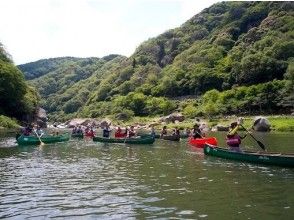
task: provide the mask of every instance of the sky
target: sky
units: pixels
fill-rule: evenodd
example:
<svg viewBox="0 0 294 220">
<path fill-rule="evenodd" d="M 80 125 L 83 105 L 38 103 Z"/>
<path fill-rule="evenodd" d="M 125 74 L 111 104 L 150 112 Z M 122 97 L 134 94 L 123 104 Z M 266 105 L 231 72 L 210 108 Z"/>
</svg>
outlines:
<svg viewBox="0 0 294 220">
<path fill-rule="evenodd" d="M 15 64 L 22 64 L 47 58 L 67 56 L 80 57 L 102 57 L 111 54 L 118 54 L 128 56 L 132 55 L 137 47 L 143 42 L 168 30 L 178 27 L 193 16 L 214 3 L 219 2 L 215 0 L 105 0 L 0 0 L 0 41 L 6 50 L 12 57 Z"/>
</svg>

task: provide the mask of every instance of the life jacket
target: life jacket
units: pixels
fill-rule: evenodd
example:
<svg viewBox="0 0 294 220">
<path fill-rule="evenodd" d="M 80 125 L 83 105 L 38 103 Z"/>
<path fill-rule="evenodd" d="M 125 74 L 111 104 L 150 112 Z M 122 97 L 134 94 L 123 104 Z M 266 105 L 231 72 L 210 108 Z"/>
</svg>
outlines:
<svg viewBox="0 0 294 220">
<path fill-rule="evenodd" d="M 227 135 L 226 137 L 226 141 L 227 145 L 231 146 L 232 147 L 239 147 L 239 146 L 241 143 L 241 139 L 239 135 L 237 134 L 233 135 Z"/>
<path fill-rule="evenodd" d="M 85 136 L 88 137 L 94 137 L 95 136 L 93 130 L 88 130 L 85 132 Z"/>
<path fill-rule="evenodd" d="M 115 133 L 115 138 L 122 138 L 126 137 L 126 134 L 122 133 Z"/>
</svg>

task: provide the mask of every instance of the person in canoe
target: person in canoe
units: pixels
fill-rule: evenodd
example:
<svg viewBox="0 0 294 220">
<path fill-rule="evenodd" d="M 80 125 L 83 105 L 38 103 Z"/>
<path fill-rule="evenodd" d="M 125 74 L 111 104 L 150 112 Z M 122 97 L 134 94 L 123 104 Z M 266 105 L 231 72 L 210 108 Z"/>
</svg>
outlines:
<svg viewBox="0 0 294 220">
<path fill-rule="evenodd" d="M 59 135 L 59 131 L 57 126 L 57 122 L 54 122 L 53 127 L 53 135 L 56 136 L 54 135 L 58 136 Z"/>
<path fill-rule="evenodd" d="M 118 127 L 115 133 L 115 138 L 125 138 L 126 135 L 125 132 L 124 133 L 120 127 Z"/>
<path fill-rule="evenodd" d="M 33 126 L 31 125 L 27 125 L 24 129 L 23 128 L 21 132 L 22 134 L 22 135 L 26 136 L 30 136 L 33 130 Z"/>
<path fill-rule="evenodd" d="M 88 125 L 85 130 L 85 136 L 89 138 L 93 138 L 95 135 L 94 131 L 92 127 L 90 128 Z"/>
<path fill-rule="evenodd" d="M 193 128 L 191 133 L 193 138 L 195 139 L 198 138 L 202 138 L 202 136 L 203 138 L 202 133 L 200 129 L 198 124 L 195 124 Z"/>
<path fill-rule="evenodd" d="M 137 134 L 135 130 L 134 131 L 134 126 L 130 126 L 130 129 L 128 129 L 127 136 L 127 138 L 131 138 L 136 136 Z"/>
<path fill-rule="evenodd" d="M 190 136 L 191 136 L 191 132 L 190 128 L 186 128 L 184 132 L 185 135 Z"/>
<path fill-rule="evenodd" d="M 77 134 L 77 127 L 75 125 L 72 131 L 72 134 Z"/>
<path fill-rule="evenodd" d="M 179 131 L 178 127 L 175 127 L 173 130 L 173 131 L 172 135 L 175 136 L 180 136 L 180 129 Z"/>
<path fill-rule="evenodd" d="M 42 137 L 44 135 L 44 131 L 42 130 L 40 126 L 37 125 L 36 130 L 35 128 L 35 133 L 40 137 Z"/>
<path fill-rule="evenodd" d="M 110 124 L 106 124 L 106 125 L 103 129 L 103 137 L 106 138 L 110 138 L 111 129 L 110 128 Z"/>
<path fill-rule="evenodd" d="M 151 136 L 155 137 L 156 134 L 155 131 L 154 125 L 151 125 L 151 127 L 150 132 Z"/>
<path fill-rule="evenodd" d="M 243 137 L 238 134 L 237 132 L 239 128 L 239 122 L 234 122 L 230 124 L 230 129 L 226 137 L 226 142 L 229 147 L 230 152 L 231 151 L 238 152 L 242 152 L 242 150 L 240 148 L 241 140 L 245 138 L 247 136 L 246 133 Z"/>
<path fill-rule="evenodd" d="M 83 129 L 82 131 L 81 125 L 79 125 L 76 131 L 77 134 L 83 134 Z"/>
<path fill-rule="evenodd" d="M 167 128 L 168 127 L 164 126 L 163 127 L 160 134 L 160 138 L 161 138 L 166 135 L 167 135 Z"/>
</svg>

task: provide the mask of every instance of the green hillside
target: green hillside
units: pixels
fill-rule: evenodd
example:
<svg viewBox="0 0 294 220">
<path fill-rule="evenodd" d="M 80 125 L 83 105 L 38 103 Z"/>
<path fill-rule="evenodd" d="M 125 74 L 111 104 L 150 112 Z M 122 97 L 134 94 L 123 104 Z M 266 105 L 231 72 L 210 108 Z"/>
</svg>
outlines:
<svg viewBox="0 0 294 220">
<path fill-rule="evenodd" d="M 14 118 L 18 120 L 27 120 L 33 116 L 39 101 L 39 97 L 37 93 L 33 87 L 27 85 L 23 74 L 13 63 L 9 54 L 5 50 L 2 44 L 0 42 L 0 104 L 0 127 L 12 127 L 16 125 L 16 121 L 9 118 Z"/>
<path fill-rule="evenodd" d="M 37 87 L 42 97 L 42 103 L 53 118 L 62 119 L 79 116 L 96 117 L 124 113 L 125 117 L 166 114 L 176 110 L 182 111 L 189 117 L 194 117 L 198 115 L 270 113 L 290 113 L 293 109 L 293 92 L 294 16 L 294 2 L 222 2 L 216 4 L 196 15 L 179 27 L 168 31 L 139 45 L 131 57 L 113 56 L 99 59 L 95 58 L 82 59 L 74 58 L 61 58 L 45 60 L 19 66 L 24 72 L 33 85 Z M 189 100 L 179 101 L 181 97 L 189 96 Z"/>
</svg>

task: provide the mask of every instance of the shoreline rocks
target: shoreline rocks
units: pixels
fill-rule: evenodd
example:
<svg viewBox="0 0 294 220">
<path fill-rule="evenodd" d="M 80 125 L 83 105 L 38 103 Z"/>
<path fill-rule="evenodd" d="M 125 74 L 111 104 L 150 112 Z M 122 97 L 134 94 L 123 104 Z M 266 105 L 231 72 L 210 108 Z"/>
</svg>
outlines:
<svg viewBox="0 0 294 220">
<path fill-rule="evenodd" d="M 260 116 L 259 116 L 254 119 L 253 126 L 252 126 L 255 131 L 265 132 L 269 132 L 271 129 L 271 125 L 268 119 L 264 117 Z"/>
</svg>

